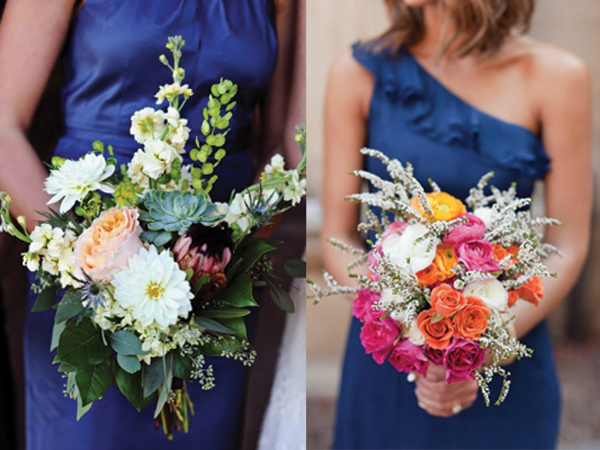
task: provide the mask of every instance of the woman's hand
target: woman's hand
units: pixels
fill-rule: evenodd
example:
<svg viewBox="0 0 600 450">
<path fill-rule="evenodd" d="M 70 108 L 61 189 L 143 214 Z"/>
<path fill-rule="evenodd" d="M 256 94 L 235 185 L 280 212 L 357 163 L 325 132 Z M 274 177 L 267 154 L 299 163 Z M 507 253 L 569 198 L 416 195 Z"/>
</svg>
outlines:
<svg viewBox="0 0 600 450">
<path fill-rule="evenodd" d="M 416 378 L 416 388 L 415 392 L 418 400 L 419 406 L 431 415 L 434 416 L 447 418 L 459 413 L 459 412 L 472 406 L 477 397 L 478 389 L 477 381 L 459 382 L 451 384 L 446 384 L 445 378 L 446 374 L 445 367 L 432 364 L 428 367 L 427 378 L 417 373 Z"/>
</svg>

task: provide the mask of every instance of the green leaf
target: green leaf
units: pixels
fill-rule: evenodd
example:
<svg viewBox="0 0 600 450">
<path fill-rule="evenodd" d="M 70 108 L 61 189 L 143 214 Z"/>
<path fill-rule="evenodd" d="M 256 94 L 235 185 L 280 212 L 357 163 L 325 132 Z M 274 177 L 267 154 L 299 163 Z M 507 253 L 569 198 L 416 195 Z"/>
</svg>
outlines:
<svg viewBox="0 0 600 450">
<path fill-rule="evenodd" d="M 205 163 L 202 168 L 202 173 L 205 175 L 209 175 L 213 173 L 214 171 L 214 165 L 211 163 Z"/>
<path fill-rule="evenodd" d="M 289 294 L 278 286 L 272 283 L 269 283 L 269 290 L 270 296 L 274 303 L 282 310 L 287 313 L 293 313 L 295 310 L 294 304 Z"/>
<path fill-rule="evenodd" d="M 214 157 L 218 161 L 222 160 L 226 155 L 226 151 L 224 149 L 221 149 L 217 150 Z"/>
<path fill-rule="evenodd" d="M 84 318 L 78 323 L 69 322 L 59 338 L 58 353 L 57 357 L 60 362 L 71 364 L 77 367 L 93 365 L 99 364 L 108 359 L 112 353 L 111 348 L 104 345 L 100 331 L 94 325 L 89 318 Z"/>
<path fill-rule="evenodd" d="M 195 316 L 194 320 L 198 326 L 208 331 L 221 334 L 226 334 L 231 335 L 235 333 L 235 331 L 226 327 L 220 323 L 215 320 L 205 317 Z"/>
<path fill-rule="evenodd" d="M 50 350 L 51 352 L 57 348 L 58 346 L 60 337 L 62 333 L 66 327 L 66 320 L 65 322 L 55 323 L 53 326 L 51 343 Z"/>
<path fill-rule="evenodd" d="M 219 319 L 226 318 L 233 318 L 244 317 L 248 315 L 251 311 L 247 309 L 237 308 L 221 308 L 217 309 L 205 309 L 198 312 L 198 314 L 204 317 L 214 318 Z"/>
<path fill-rule="evenodd" d="M 143 391 L 142 372 L 140 371 L 134 374 L 127 373 L 127 372 L 117 365 L 115 368 L 115 380 L 118 388 L 134 407 L 138 412 L 144 409 L 152 400 L 152 395 L 144 396 Z"/>
<path fill-rule="evenodd" d="M 159 358 L 155 358 L 150 365 L 145 365 L 143 372 L 143 396 L 147 397 L 153 394 L 164 381 L 165 373 L 163 369 L 163 360 Z"/>
<path fill-rule="evenodd" d="M 198 294 L 198 293 L 202 288 L 205 285 L 209 282 L 211 278 L 210 274 L 204 274 L 194 285 L 192 290 L 194 294 Z"/>
<path fill-rule="evenodd" d="M 77 421 L 79 421 L 91 408 L 93 404 L 94 403 L 89 404 L 85 406 L 84 407 L 80 396 L 77 399 Z"/>
<path fill-rule="evenodd" d="M 230 111 L 235 107 L 237 103 L 235 102 L 231 102 L 233 103 L 228 104 L 226 108 L 226 111 Z"/>
<path fill-rule="evenodd" d="M 68 289 L 65 293 L 58 306 L 54 320 L 55 323 L 61 323 L 83 312 L 85 308 L 82 303 L 82 296 L 81 292 L 73 289 Z"/>
<path fill-rule="evenodd" d="M 112 347 L 117 353 L 125 355 L 144 355 L 148 353 L 142 350 L 142 344 L 139 338 L 132 332 L 124 330 L 121 330 L 109 335 L 109 342 Z"/>
<path fill-rule="evenodd" d="M 432 317 L 431 322 L 433 324 L 438 322 L 444 319 L 444 317 L 436 312 Z"/>
<path fill-rule="evenodd" d="M 201 126 L 201 131 L 203 135 L 208 136 L 210 133 L 210 126 L 207 120 L 204 120 Z"/>
<path fill-rule="evenodd" d="M 100 398 L 111 384 L 112 378 L 111 364 L 108 360 L 96 365 L 79 367 L 76 374 L 76 382 L 80 397 L 82 401 L 82 406 L 85 406 Z"/>
<path fill-rule="evenodd" d="M 185 355 L 181 355 L 177 350 L 173 354 L 173 375 L 177 378 L 184 380 L 188 380 L 191 376 L 192 366 L 192 361 L 189 357 Z"/>
<path fill-rule="evenodd" d="M 198 157 L 198 149 L 195 148 L 190 151 L 190 159 L 194 161 L 197 161 Z"/>
<path fill-rule="evenodd" d="M 243 318 L 232 318 L 230 319 L 220 319 L 223 325 L 230 329 L 234 331 L 234 336 L 243 340 L 247 340 L 247 333 L 245 323 Z"/>
<path fill-rule="evenodd" d="M 288 260 L 284 262 L 283 266 L 286 273 L 294 278 L 306 278 L 306 262 L 302 260 L 296 260 Z"/>
<path fill-rule="evenodd" d="M 159 396 L 155 410 L 154 414 L 154 418 L 157 418 L 168 400 L 168 396 L 170 392 L 172 384 L 173 375 L 172 362 L 172 358 L 166 357 L 162 360 L 163 364 L 163 369 L 165 373 L 164 380 Z M 167 364 L 167 360 L 170 362 Z"/>
<path fill-rule="evenodd" d="M 227 275 L 227 279 L 230 279 L 234 276 L 239 273 L 243 274 L 250 268 L 255 265 L 258 260 L 265 254 L 276 249 L 277 247 L 264 239 L 252 237 L 247 237 L 241 243 L 235 253 L 233 259 L 241 258 L 242 262 L 237 268 L 236 272 L 228 271 Z"/>
<path fill-rule="evenodd" d="M 241 307 L 251 307 L 258 306 L 253 296 L 252 281 L 248 275 L 241 275 L 234 279 L 232 283 L 228 284 L 224 290 L 216 294 L 216 298 L 232 306 Z"/>
<path fill-rule="evenodd" d="M 50 309 L 54 303 L 56 298 L 56 287 L 52 286 L 48 286 L 39 294 L 31 311 L 34 312 L 39 312 L 46 311 Z"/>
<path fill-rule="evenodd" d="M 126 355 L 119 352 L 116 357 L 117 362 L 120 367 L 127 372 L 131 374 L 135 373 L 141 370 L 141 363 L 137 357 L 132 355 Z"/>
</svg>

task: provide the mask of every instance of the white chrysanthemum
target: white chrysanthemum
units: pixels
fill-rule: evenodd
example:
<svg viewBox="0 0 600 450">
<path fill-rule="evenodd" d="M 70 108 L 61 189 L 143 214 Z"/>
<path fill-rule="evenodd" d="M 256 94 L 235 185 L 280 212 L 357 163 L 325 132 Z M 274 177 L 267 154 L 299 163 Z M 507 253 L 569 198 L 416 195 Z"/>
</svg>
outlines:
<svg viewBox="0 0 600 450">
<path fill-rule="evenodd" d="M 414 224 L 407 227 L 401 235 L 394 234 L 383 240 L 382 247 L 383 252 L 387 259 L 401 268 L 413 274 L 414 274 L 428 267 L 434 260 L 436 253 L 437 244 L 439 244 L 439 240 L 429 232 L 426 226 L 419 224 Z"/>
<path fill-rule="evenodd" d="M 145 141 L 158 138 L 165 128 L 165 113 L 160 110 L 155 110 L 149 107 L 147 107 L 135 112 L 131 119 L 132 124 L 130 130 L 130 132 L 138 143 L 143 144 Z"/>
<path fill-rule="evenodd" d="M 148 326 L 155 323 L 165 328 L 176 323 L 179 317 L 186 317 L 191 310 L 191 300 L 193 296 L 189 284 L 186 280 L 186 275 L 166 250 L 159 254 L 155 247 L 151 246 L 149 250 L 142 249 L 139 254 L 129 258 L 128 268 L 116 274 L 113 283 L 115 290 L 115 298 L 122 307 L 131 311 L 133 318 L 140 322 L 142 326 Z"/>
<path fill-rule="evenodd" d="M 108 178 L 114 173 L 115 169 L 114 165 L 107 165 L 106 161 L 103 156 L 91 153 L 76 161 L 70 160 L 66 160 L 59 169 L 51 171 L 50 175 L 45 182 L 46 190 L 49 194 L 54 195 L 47 204 L 52 204 L 62 200 L 59 212 L 64 213 L 68 211 L 74 206 L 75 202 L 83 200 L 88 193 L 98 190 L 108 193 L 114 192 L 114 188 L 111 186 L 102 182 Z"/>
<path fill-rule="evenodd" d="M 472 283 L 466 286 L 463 292 L 463 296 L 476 296 L 480 298 L 485 302 L 487 306 L 497 311 L 505 311 L 508 307 L 508 300 L 509 298 L 507 290 L 503 286 L 501 282 L 495 279 L 489 279 Z"/>
</svg>

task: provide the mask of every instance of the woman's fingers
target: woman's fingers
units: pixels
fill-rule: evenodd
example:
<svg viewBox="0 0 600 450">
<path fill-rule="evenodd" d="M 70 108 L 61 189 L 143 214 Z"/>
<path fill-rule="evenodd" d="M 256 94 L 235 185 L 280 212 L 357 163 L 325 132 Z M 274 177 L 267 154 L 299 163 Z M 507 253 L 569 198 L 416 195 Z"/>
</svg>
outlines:
<svg viewBox="0 0 600 450">
<path fill-rule="evenodd" d="M 446 386 L 438 385 L 433 388 L 418 383 L 415 392 L 419 405 L 430 414 L 439 417 L 449 417 L 458 413 L 463 410 L 472 406 L 477 397 L 477 386 L 476 382 L 465 382 L 452 385 L 456 387 L 452 390 L 446 389 Z"/>
</svg>

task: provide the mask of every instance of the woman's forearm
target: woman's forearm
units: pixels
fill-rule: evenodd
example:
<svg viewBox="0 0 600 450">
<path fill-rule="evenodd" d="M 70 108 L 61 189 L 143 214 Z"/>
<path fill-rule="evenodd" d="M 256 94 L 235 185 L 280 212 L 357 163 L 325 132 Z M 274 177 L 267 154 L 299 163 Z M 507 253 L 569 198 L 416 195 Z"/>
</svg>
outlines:
<svg viewBox="0 0 600 450">
<path fill-rule="evenodd" d="M 30 231 L 42 217 L 38 213 L 48 210 L 47 203 L 50 197 L 44 190 L 44 181 L 47 176 L 47 172 L 35 151 L 29 143 L 24 133 L 17 129 L 7 129 L 0 132 L 0 190 L 5 191 L 12 197 L 13 201 L 11 212 L 15 217 L 23 215 L 27 218 Z"/>
</svg>

